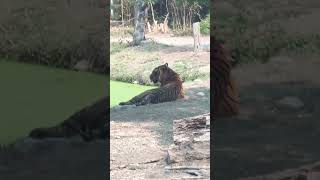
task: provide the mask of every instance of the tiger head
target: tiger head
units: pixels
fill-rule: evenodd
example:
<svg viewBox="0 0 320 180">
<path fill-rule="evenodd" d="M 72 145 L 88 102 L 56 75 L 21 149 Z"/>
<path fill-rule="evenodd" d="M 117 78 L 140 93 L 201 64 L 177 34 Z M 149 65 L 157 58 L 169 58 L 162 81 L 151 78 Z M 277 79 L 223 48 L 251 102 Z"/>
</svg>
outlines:
<svg viewBox="0 0 320 180">
<path fill-rule="evenodd" d="M 151 74 L 150 76 L 150 80 L 154 83 L 160 82 L 161 83 L 165 82 L 166 81 L 170 80 L 171 77 L 176 77 L 177 75 L 173 70 L 168 67 L 168 63 L 163 64 L 165 65 L 161 65 L 155 68 L 154 69 Z"/>
</svg>

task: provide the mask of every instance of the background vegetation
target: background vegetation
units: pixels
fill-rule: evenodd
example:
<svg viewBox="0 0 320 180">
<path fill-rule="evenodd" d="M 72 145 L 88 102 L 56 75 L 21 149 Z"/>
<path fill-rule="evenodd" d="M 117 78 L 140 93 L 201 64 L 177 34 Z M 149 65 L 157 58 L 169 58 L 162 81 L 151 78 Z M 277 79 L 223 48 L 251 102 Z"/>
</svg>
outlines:
<svg viewBox="0 0 320 180">
<path fill-rule="evenodd" d="M 168 19 L 168 25 L 172 31 L 176 35 L 192 35 L 192 22 L 199 22 L 206 18 L 209 13 L 209 6 L 210 8 L 209 0 L 143 0 L 147 3 L 148 9 L 148 15 L 145 21 L 149 21 L 152 26 L 155 20 L 158 24 L 163 23 L 167 16 Z M 129 26 L 132 26 L 134 22 L 133 20 L 134 16 L 134 5 L 135 1 L 131 0 L 114 0 L 111 8 L 113 9 L 114 15 L 112 16 L 113 24 L 121 24 Z M 207 22 L 207 25 L 201 26 L 206 29 L 203 31 L 207 36 L 210 29 Z"/>
<path fill-rule="evenodd" d="M 79 61 L 84 60 L 89 61 L 91 71 L 102 72 L 106 72 L 108 65 L 106 55 L 107 36 L 106 15 L 106 2 L 99 0 L 79 0 L 75 1 L 71 0 L 63 1 L 38 0 L 21 1 L 17 0 L 0 1 L 0 57 L 10 60 L 16 60 L 31 63 L 42 64 L 56 67 L 71 68 Z"/>
<path fill-rule="evenodd" d="M 226 0 L 226 1 L 214 3 L 213 10 L 214 21 L 213 24 L 214 26 L 212 34 L 221 40 L 226 42 L 226 46 L 230 49 L 233 57 L 236 63 L 263 62 L 269 61 L 270 57 L 284 53 L 309 54 L 315 53 L 320 54 L 320 43 L 319 28 L 312 30 L 315 26 L 309 23 L 319 16 L 314 13 L 313 8 L 320 7 L 316 0 L 307 0 L 310 2 L 306 3 L 299 1 L 295 1 L 291 3 L 284 3 L 274 2 L 273 0 L 261 1 L 257 1 L 247 0 L 239 2 L 235 0 Z M 296 18 L 305 18 L 306 24 L 302 25 L 300 22 L 298 25 Z M 305 32 L 308 31 L 308 33 L 297 33 L 300 32 Z M 294 29 L 300 29 L 297 31 Z"/>
</svg>

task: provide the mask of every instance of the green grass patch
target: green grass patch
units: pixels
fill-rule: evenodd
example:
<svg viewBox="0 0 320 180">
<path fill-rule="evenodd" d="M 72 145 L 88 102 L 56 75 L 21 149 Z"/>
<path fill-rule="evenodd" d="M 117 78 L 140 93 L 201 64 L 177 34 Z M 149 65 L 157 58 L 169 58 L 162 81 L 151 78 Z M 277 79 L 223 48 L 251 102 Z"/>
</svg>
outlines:
<svg viewBox="0 0 320 180">
<path fill-rule="evenodd" d="M 26 136 L 33 128 L 52 126 L 64 120 L 77 111 L 81 109 L 85 106 L 89 105 L 107 94 L 106 88 L 108 81 L 107 77 L 91 73 L 77 72 L 35 65 L 3 61 L 0 60 L 0 70 L 1 74 L 0 79 L 1 84 L 0 103 L 1 110 L 0 117 L 0 144 L 7 144 L 12 142 L 18 138 Z"/>
<path fill-rule="evenodd" d="M 112 107 L 116 105 L 121 102 L 130 100 L 133 97 L 137 95 L 146 90 L 151 89 L 156 87 L 150 86 L 145 86 L 134 84 L 127 83 L 114 81 L 110 81 L 110 106 Z"/>
<path fill-rule="evenodd" d="M 210 35 L 210 14 L 208 14 L 205 19 L 203 19 L 200 23 L 200 28 L 201 34 L 206 35 Z"/>
</svg>

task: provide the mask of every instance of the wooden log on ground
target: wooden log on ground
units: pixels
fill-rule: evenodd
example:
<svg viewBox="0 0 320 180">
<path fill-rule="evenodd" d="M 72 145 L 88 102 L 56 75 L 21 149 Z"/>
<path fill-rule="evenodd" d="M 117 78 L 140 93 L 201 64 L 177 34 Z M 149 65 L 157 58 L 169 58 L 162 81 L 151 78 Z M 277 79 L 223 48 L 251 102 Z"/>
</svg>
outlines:
<svg viewBox="0 0 320 180">
<path fill-rule="evenodd" d="M 176 120 L 174 120 L 173 125 L 173 135 L 174 143 L 169 149 L 166 156 L 165 160 L 168 166 L 165 169 L 165 170 L 175 174 L 179 174 L 184 177 L 188 175 L 191 177 L 204 178 L 208 178 L 210 175 L 210 113 L 205 114 L 193 117 Z"/>
</svg>

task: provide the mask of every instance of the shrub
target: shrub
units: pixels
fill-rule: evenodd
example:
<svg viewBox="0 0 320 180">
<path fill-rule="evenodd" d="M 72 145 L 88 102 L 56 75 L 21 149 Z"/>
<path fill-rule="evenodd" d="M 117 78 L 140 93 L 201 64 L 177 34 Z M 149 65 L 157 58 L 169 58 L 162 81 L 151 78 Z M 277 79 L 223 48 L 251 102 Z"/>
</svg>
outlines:
<svg viewBox="0 0 320 180">
<path fill-rule="evenodd" d="M 106 20 L 105 4 L 100 4 L 95 1 L 95 6 L 88 5 L 87 1 L 82 0 L 76 1 L 69 6 L 63 1 L 37 0 L 31 0 L 27 2 L 15 0 L 7 1 L 5 5 L 0 2 L 0 7 L 7 7 L 7 10 L 0 10 L 0 26 L 0 56 L 10 60 L 15 60 L 66 68 L 70 68 L 74 66 L 76 62 L 84 59 L 89 61 L 91 66 L 92 71 L 106 72 L 107 68 L 106 47 L 108 43 L 106 43 L 106 27 L 102 22 Z"/>
<path fill-rule="evenodd" d="M 209 35 L 210 33 L 210 14 L 208 14 L 205 19 L 203 19 L 200 23 L 200 32 L 205 35 Z"/>
</svg>

